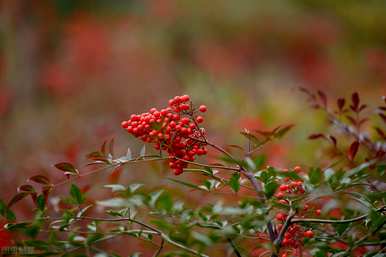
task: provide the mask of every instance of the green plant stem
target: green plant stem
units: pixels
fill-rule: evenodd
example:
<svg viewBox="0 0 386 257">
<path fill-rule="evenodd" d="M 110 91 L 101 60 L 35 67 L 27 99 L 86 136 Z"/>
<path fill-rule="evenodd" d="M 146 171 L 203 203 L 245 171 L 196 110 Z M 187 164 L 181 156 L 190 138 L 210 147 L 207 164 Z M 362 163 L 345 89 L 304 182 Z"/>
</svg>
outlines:
<svg viewBox="0 0 386 257">
<path fill-rule="evenodd" d="M 160 230 L 157 229 L 149 225 L 137 220 L 128 217 L 122 218 L 103 218 L 91 217 L 83 216 L 76 219 L 85 220 L 101 221 L 114 222 L 119 222 L 126 221 L 135 223 L 140 225 L 150 230 L 155 232 L 164 240 L 170 244 L 182 249 L 193 254 L 197 256 L 204 257 L 210 257 L 206 255 L 186 246 L 177 242 L 173 240 L 167 235 Z"/>
</svg>

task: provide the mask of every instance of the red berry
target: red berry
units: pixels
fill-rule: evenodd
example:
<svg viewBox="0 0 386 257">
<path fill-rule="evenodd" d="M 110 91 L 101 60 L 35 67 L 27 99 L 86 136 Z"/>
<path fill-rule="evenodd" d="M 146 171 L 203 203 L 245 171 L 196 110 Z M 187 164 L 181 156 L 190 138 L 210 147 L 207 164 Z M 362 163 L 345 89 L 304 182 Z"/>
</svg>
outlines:
<svg viewBox="0 0 386 257">
<path fill-rule="evenodd" d="M 315 213 L 318 217 L 321 213 L 321 210 L 319 209 L 318 208 L 315 212 Z"/>
<path fill-rule="evenodd" d="M 282 199 L 278 201 L 280 204 L 286 205 L 287 203 L 287 201 L 283 199 Z"/>
<path fill-rule="evenodd" d="M 199 108 L 199 111 L 202 112 L 206 112 L 207 111 L 207 107 L 205 105 L 201 105 Z"/>
<path fill-rule="evenodd" d="M 204 120 L 205 119 L 201 116 L 197 116 L 196 119 L 196 120 L 198 123 L 202 123 Z"/>
<path fill-rule="evenodd" d="M 278 198 L 283 198 L 284 196 L 284 194 L 282 192 L 278 192 L 278 194 L 277 192 L 275 196 Z"/>
<path fill-rule="evenodd" d="M 297 172 L 301 172 L 302 170 L 303 169 L 299 166 L 295 166 L 294 168 L 293 166 L 293 171 Z"/>
<path fill-rule="evenodd" d="M 283 213 L 279 213 L 276 215 L 276 219 L 280 221 L 284 221 L 286 219 L 286 215 Z"/>
<path fill-rule="evenodd" d="M 183 110 L 189 110 L 190 106 L 187 104 L 182 104 L 181 106 L 180 104 L 180 109 Z"/>
<path fill-rule="evenodd" d="M 304 237 L 308 238 L 312 238 L 314 235 L 313 231 L 309 230 L 308 230 L 304 232 Z"/>
<path fill-rule="evenodd" d="M 181 102 L 186 102 L 190 100 L 190 96 L 188 95 L 184 95 L 179 98 Z"/>
<path fill-rule="evenodd" d="M 282 191 L 287 191 L 289 188 L 289 186 L 285 184 L 281 185 L 280 184 L 279 190 Z"/>
</svg>

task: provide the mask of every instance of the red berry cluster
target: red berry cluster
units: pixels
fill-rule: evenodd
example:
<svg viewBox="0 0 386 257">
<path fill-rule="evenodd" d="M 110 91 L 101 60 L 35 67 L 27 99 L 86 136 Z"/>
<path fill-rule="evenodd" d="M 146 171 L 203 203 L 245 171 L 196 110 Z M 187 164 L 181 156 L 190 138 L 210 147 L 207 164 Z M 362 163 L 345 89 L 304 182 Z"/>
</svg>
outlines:
<svg viewBox="0 0 386 257">
<path fill-rule="evenodd" d="M 207 107 L 203 104 L 196 110 L 193 106 L 188 95 L 177 96 L 169 100 L 169 106 L 159 110 L 155 108 L 151 108 L 148 112 L 137 115 L 135 114 L 131 115 L 130 119 L 121 123 L 122 127 L 128 131 L 129 133 L 145 142 L 154 144 L 154 149 L 167 151 L 169 158 L 170 156 L 169 166 L 173 169 L 175 174 L 178 175 L 182 173 L 184 168 L 188 165 L 187 161 L 194 161 L 197 155 L 205 155 L 207 152 L 204 137 L 205 130 L 198 125 L 203 122 L 204 118 L 200 115 L 196 115 L 197 111 L 202 112 L 207 112 Z"/>
<path fill-rule="evenodd" d="M 301 245 L 303 237 L 304 238 L 311 238 L 315 235 L 314 234 L 312 230 L 305 230 L 305 232 L 301 226 L 296 224 L 291 224 L 285 233 L 283 238 L 282 245 L 284 247 L 288 247 L 297 248 Z M 283 224 L 280 224 L 276 227 L 280 230 L 282 228 Z"/>
<path fill-rule="evenodd" d="M 303 181 L 299 180 L 291 181 L 287 178 L 283 181 L 286 183 L 279 186 L 278 191 L 275 195 L 276 197 L 280 199 L 286 196 L 295 195 L 304 194 L 305 192 L 303 185 Z"/>
<path fill-rule="evenodd" d="M 291 224 L 285 233 L 282 243 L 282 247 L 287 247 L 296 248 L 300 247 L 302 242 L 303 238 L 311 238 L 315 235 L 312 230 L 304 230 L 300 225 L 296 224 Z M 278 199 L 279 204 L 288 205 L 289 202 L 284 198 L 299 195 L 306 193 L 305 192 L 303 184 L 303 181 L 299 180 L 292 180 L 288 178 L 285 178 L 282 184 L 278 187 L 278 190 L 275 195 Z M 285 212 L 278 212 L 275 217 L 278 222 L 277 229 L 280 231 L 282 228 L 284 223 L 288 216 Z M 304 212 L 309 208 L 306 204 L 304 207 Z M 282 256 L 287 256 L 285 252 Z M 301 168 L 296 168 L 299 170 Z"/>
</svg>

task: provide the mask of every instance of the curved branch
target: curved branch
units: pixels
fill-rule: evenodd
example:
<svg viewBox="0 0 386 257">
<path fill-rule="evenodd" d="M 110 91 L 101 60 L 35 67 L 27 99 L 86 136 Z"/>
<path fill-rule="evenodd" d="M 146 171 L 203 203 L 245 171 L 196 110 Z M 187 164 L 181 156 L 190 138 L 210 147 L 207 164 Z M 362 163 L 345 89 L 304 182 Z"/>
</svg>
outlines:
<svg viewBox="0 0 386 257">
<path fill-rule="evenodd" d="M 369 215 L 370 214 L 365 214 L 354 218 L 343 220 L 330 220 L 324 219 L 306 218 L 296 218 L 292 219 L 292 223 L 301 223 L 305 222 L 314 223 L 318 223 L 337 224 L 347 223 L 356 222 L 362 220 L 368 217 Z M 379 208 L 374 211 L 381 212 L 385 210 L 386 210 L 386 206 L 383 206 Z"/>
</svg>

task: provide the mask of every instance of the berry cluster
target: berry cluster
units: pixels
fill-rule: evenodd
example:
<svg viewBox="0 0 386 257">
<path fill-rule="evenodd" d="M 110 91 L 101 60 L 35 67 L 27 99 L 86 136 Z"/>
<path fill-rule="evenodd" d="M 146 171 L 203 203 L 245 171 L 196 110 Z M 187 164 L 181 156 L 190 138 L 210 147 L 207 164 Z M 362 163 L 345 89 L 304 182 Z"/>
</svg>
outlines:
<svg viewBox="0 0 386 257">
<path fill-rule="evenodd" d="M 276 197 L 280 199 L 286 196 L 295 195 L 304 194 L 305 192 L 303 185 L 303 181 L 299 180 L 292 181 L 291 182 L 289 178 L 285 178 L 284 182 L 286 183 L 281 185 L 280 185 L 278 189 L 278 191 L 275 195 Z"/>
<path fill-rule="evenodd" d="M 303 185 L 303 181 L 299 180 L 292 180 L 288 178 L 285 178 L 282 184 L 278 188 L 278 190 L 275 195 L 278 199 L 278 203 L 285 205 L 289 204 L 287 197 L 296 196 L 306 193 Z M 312 230 L 305 230 L 299 225 L 295 224 L 291 224 L 286 231 L 282 243 L 282 247 L 293 248 L 297 248 L 301 246 L 303 238 L 311 238 L 315 235 Z M 283 225 L 286 220 L 288 216 L 285 212 L 278 212 L 275 217 L 278 222 L 277 229 L 279 231 L 282 229 Z M 307 211 L 310 207 L 305 203 L 303 211 Z M 288 253 L 285 253 L 280 256 L 282 257 L 286 257 Z M 293 168 L 298 170 L 299 173 L 300 168 Z"/>
<path fill-rule="evenodd" d="M 282 246 L 285 247 L 297 248 L 301 246 L 302 240 L 304 238 L 311 238 L 314 236 L 314 232 L 311 230 L 303 230 L 302 226 L 295 224 L 291 224 L 285 233 L 284 236 L 282 243 Z M 281 231 L 283 224 L 278 224 L 277 229 Z"/>
<path fill-rule="evenodd" d="M 121 126 L 134 136 L 140 139 L 144 142 L 153 144 L 155 149 L 167 151 L 169 158 L 169 165 L 176 175 L 181 174 L 188 164 L 187 161 L 194 161 L 197 155 L 204 155 L 207 153 L 204 133 L 204 129 L 198 126 L 205 120 L 202 116 L 196 114 L 198 111 L 202 113 L 207 112 L 207 107 L 203 105 L 196 109 L 193 106 L 188 95 L 177 96 L 169 100 L 169 106 L 159 110 L 155 108 L 151 108 L 148 112 L 137 115 L 132 113 L 130 119 L 122 122 Z"/>
</svg>

